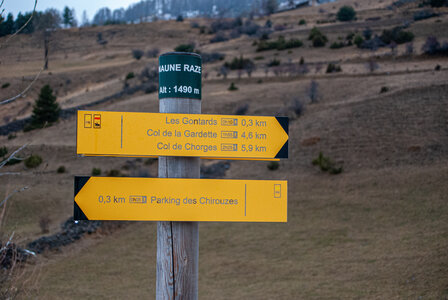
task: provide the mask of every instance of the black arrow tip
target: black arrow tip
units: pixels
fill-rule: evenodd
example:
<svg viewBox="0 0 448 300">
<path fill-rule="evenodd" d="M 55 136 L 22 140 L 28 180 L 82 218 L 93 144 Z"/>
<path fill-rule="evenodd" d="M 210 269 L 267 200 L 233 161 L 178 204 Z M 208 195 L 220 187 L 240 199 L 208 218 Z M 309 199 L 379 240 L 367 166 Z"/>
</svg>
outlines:
<svg viewBox="0 0 448 300">
<path fill-rule="evenodd" d="M 289 141 L 286 141 L 282 148 L 280 150 L 275 157 L 276 158 L 288 158 L 288 151 Z"/>
<path fill-rule="evenodd" d="M 289 118 L 287 117 L 275 117 L 279 123 L 286 133 L 287 134 L 289 135 Z"/>
<path fill-rule="evenodd" d="M 75 176 L 74 187 L 74 197 L 75 195 L 75 198 L 78 193 L 84 186 L 88 181 L 90 178 L 90 176 Z"/>
<path fill-rule="evenodd" d="M 75 201 L 74 204 L 74 220 L 77 221 L 84 220 L 88 220 L 87 216 L 84 213 Z"/>
</svg>

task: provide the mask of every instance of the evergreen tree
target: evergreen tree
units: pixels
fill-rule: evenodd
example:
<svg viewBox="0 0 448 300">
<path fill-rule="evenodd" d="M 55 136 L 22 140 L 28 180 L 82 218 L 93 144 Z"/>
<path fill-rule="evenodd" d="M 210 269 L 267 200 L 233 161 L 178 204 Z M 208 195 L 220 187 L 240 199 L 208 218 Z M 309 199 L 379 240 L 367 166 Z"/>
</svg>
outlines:
<svg viewBox="0 0 448 300">
<path fill-rule="evenodd" d="M 0 36 L 3 36 L 14 33 L 14 19 L 12 14 L 10 12 L 7 16 L 6 20 L 5 21 L 3 17 L 0 17 Z"/>
<path fill-rule="evenodd" d="M 62 18 L 63 16 L 63 23 L 67 29 L 67 27 L 72 27 L 76 26 L 76 21 L 74 15 L 74 10 L 72 10 L 67 6 L 64 7 Z"/>
<path fill-rule="evenodd" d="M 340 8 L 337 14 L 337 19 L 340 21 L 350 21 L 355 19 L 356 15 L 356 13 L 352 6 L 344 6 Z"/>
<path fill-rule="evenodd" d="M 23 27 L 28 21 L 32 16 L 34 14 L 30 12 L 23 14 L 20 11 L 15 21 L 15 26 L 14 31 L 16 31 Z M 34 32 L 34 26 L 33 22 L 29 22 L 27 25 L 20 33 L 25 34 L 29 34 Z"/>
<path fill-rule="evenodd" d="M 42 128 L 45 124 L 49 124 L 53 123 L 57 121 L 59 117 L 60 109 L 59 105 L 56 101 L 56 96 L 53 95 L 53 91 L 49 85 L 45 85 L 41 90 L 38 99 L 37 99 L 33 108 L 33 113 L 31 119 L 31 128 Z"/>
</svg>

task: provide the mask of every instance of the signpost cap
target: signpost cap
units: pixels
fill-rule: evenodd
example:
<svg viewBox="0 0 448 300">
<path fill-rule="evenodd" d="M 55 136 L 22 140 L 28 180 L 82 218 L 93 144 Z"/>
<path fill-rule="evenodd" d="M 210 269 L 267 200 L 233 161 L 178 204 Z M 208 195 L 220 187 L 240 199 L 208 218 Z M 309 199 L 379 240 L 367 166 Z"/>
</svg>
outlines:
<svg viewBox="0 0 448 300">
<path fill-rule="evenodd" d="M 194 56 L 200 58 L 202 57 L 199 54 L 191 52 L 167 52 L 162 54 L 158 57 L 166 56 L 175 55 L 183 55 Z"/>
</svg>

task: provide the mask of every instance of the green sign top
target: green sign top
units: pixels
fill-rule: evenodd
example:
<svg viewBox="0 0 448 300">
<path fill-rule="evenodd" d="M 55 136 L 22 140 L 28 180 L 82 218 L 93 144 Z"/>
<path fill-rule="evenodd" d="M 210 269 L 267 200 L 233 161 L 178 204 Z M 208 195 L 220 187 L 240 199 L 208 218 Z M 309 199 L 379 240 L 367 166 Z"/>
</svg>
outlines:
<svg viewBox="0 0 448 300">
<path fill-rule="evenodd" d="M 201 99 L 201 79 L 202 71 L 201 56 L 195 53 L 179 52 L 163 53 L 159 58 L 159 99 L 168 98 L 176 98 Z"/>
</svg>

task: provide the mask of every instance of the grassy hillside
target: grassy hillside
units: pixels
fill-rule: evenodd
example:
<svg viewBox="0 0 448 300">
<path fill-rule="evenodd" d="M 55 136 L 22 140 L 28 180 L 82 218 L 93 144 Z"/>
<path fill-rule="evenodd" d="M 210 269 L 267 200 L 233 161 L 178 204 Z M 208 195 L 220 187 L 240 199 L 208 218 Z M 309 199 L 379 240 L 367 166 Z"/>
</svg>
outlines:
<svg viewBox="0 0 448 300">
<path fill-rule="evenodd" d="M 259 38 L 245 35 L 219 43 L 209 43 L 215 34 L 206 33 L 214 20 L 158 21 L 153 23 L 58 30 L 52 34 L 49 69 L 43 72 L 26 97 L 0 107 L 0 126 L 30 116 L 33 104 L 41 87 L 48 82 L 55 91 L 62 109 L 94 102 L 132 87 L 146 84 L 140 73 L 146 68 L 157 65 L 157 59 L 144 57 L 137 61 L 132 55 L 132 49 L 171 51 L 180 44 L 192 43 L 203 53 L 219 52 L 225 55 L 224 60 L 204 64 L 202 113 L 234 114 L 238 108 L 247 106 L 247 115 L 286 115 L 290 117 L 289 159 L 281 161 L 278 171 L 268 170 L 268 162 L 232 161 L 225 179 L 283 179 L 289 182 L 288 209 L 288 224 L 200 223 L 199 295 L 201 299 L 385 299 L 443 299 L 447 297 L 448 248 L 448 184 L 448 56 L 422 54 L 422 47 L 428 36 L 436 36 L 440 42 L 448 41 L 446 8 L 434 9 L 438 16 L 414 22 L 413 14 L 426 8 L 419 8 L 417 2 L 391 8 L 392 1 L 342 1 L 275 14 L 269 18 L 273 25 L 269 41 L 277 41 L 279 37 L 299 39 L 305 44 L 299 48 L 256 52 Z M 15 241 L 21 246 L 43 235 L 38 223 L 45 218 L 49 219 L 49 234 L 58 232 L 61 223 L 73 214 L 73 175 L 91 175 L 92 168 L 100 168 L 105 176 L 109 170 L 119 170 L 123 175 L 157 177 L 157 162 L 149 165 L 141 158 L 81 158 L 76 156 L 75 117 L 69 117 L 48 128 L 26 132 L 18 131 L 13 139 L 0 135 L 0 147 L 6 146 L 10 153 L 28 142 L 22 157 L 38 153 L 44 161 L 37 169 L 27 169 L 22 163 L 2 168 L 0 172 L 18 172 L 22 174 L 0 176 L 0 196 L 26 185 L 31 188 L 13 196 L 8 202 L 2 229 L 4 237 L 15 231 Z M 39 270 L 37 286 L 31 295 L 40 299 L 124 299 L 155 298 L 156 228 L 153 222 L 136 222 L 103 229 L 57 251 L 46 251 L 23 269 L 26 273 Z M 0 50 L 0 85 L 10 83 L 9 87 L 0 89 L 1 100 L 15 95 L 26 87 L 43 64 L 43 39 L 37 34 L 19 35 Z M 361 35 L 368 26 L 376 35 L 403 24 L 414 36 L 413 53 L 409 53 L 409 44 L 399 44 L 396 49 L 381 47 L 375 51 L 349 46 L 338 49 L 329 49 L 333 42 L 345 41 L 348 34 Z M 99 110 L 158 112 L 157 92 L 146 93 L 144 89 L 133 93 L 124 93 L 91 109 Z M 243 71 L 231 70 L 226 78 L 218 73 L 223 64 L 241 56 L 252 60 L 257 67 L 250 77 Z M 343 168 L 342 174 L 330 175 L 311 164 L 320 152 Z M 355 6 L 358 20 L 351 22 L 337 22 L 335 15 L 344 4 Z M 307 36 L 315 25 L 329 39 L 325 47 L 313 47 Z M 325 73 L 329 62 L 341 66 L 341 72 Z M 263 17 L 252 21 L 264 27 L 269 17 Z M 316 101 L 311 100 L 310 89 L 315 82 Z M 231 81 L 238 87 L 237 91 L 228 91 Z M 134 79 L 124 80 L 130 71 L 136 75 Z M 279 60 L 279 66 L 266 67 L 274 60 Z M 107 45 L 97 42 L 100 32 Z M 61 174 L 55 170 L 64 165 L 66 172 Z M 307 21 L 305 25 L 298 25 L 300 19 Z M 23 299 L 30 298 L 29 294 L 20 294 Z"/>
</svg>

